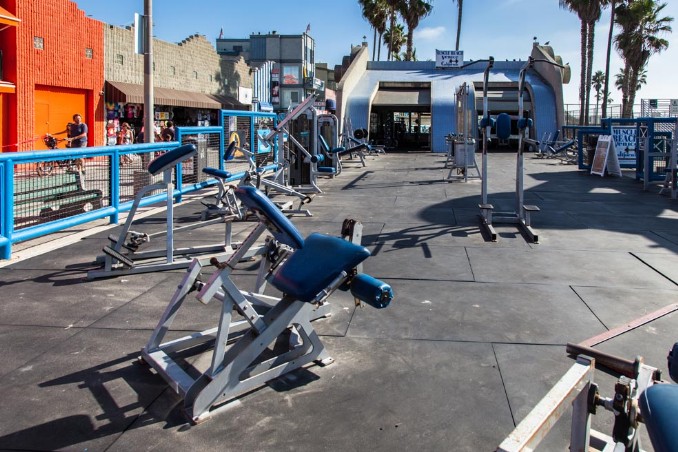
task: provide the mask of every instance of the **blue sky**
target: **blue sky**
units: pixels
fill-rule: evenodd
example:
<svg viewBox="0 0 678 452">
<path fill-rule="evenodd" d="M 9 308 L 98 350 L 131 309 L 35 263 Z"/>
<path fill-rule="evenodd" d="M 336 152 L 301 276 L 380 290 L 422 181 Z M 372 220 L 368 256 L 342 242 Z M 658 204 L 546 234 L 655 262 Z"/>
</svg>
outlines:
<svg viewBox="0 0 678 452">
<path fill-rule="evenodd" d="M 296 0 L 287 2 L 264 0 L 237 2 L 218 0 L 203 0 L 197 3 L 175 0 L 154 0 L 153 5 L 155 36 L 159 39 L 171 42 L 178 42 L 194 33 L 204 34 L 213 44 L 222 29 L 226 38 L 242 38 L 258 32 L 266 33 L 274 30 L 281 34 L 301 34 L 311 25 L 311 35 L 316 41 L 316 62 L 326 62 L 331 66 L 341 63 L 341 58 L 349 53 L 351 45 L 361 44 L 364 35 L 372 48 L 372 32 L 368 23 L 363 19 L 357 0 L 336 0 L 332 2 L 324 0 Z M 564 62 L 569 62 L 572 69 L 572 80 L 564 89 L 566 103 L 578 103 L 579 73 L 580 23 L 575 14 L 560 9 L 558 0 L 465 0 L 460 49 L 464 51 L 465 59 L 482 59 L 492 55 L 498 60 L 526 59 L 530 53 L 534 36 L 543 44 L 548 41 Z M 665 0 L 668 4 L 663 13 L 674 18 L 673 34 L 666 36 L 670 43 L 668 50 L 651 58 L 648 70 L 648 82 L 638 94 L 638 98 L 678 98 L 678 85 L 675 81 L 678 76 L 678 0 Z M 457 18 L 457 5 L 453 0 L 433 0 L 433 14 L 422 21 L 415 35 L 414 44 L 418 60 L 435 60 L 435 49 L 454 50 Z M 113 3 L 99 0 L 75 0 L 79 7 L 92 17 L 114 25 L 128 25 L 132 23 L 134 12 L 143 13 L 144 0 L 117 0 Z M 604 70 L 610 11 L 605 11 L 596 29 L 594 70 Z M 615 75 L 623 65 L 614 51 L 610 72 Z M 621 96 L 612 85 L 611 91 L 614 103 L 621 103 Z"/>
</svg>

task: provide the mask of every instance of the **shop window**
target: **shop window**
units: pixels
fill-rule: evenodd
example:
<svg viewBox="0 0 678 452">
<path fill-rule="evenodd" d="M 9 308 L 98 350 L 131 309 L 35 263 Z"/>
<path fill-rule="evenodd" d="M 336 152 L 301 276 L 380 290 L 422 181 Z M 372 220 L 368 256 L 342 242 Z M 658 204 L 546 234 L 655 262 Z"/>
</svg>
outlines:
<svg viewBox="0 0 678 452">
<path fill-rule="evenodd" d="M 124 63 L 124 56 L 121 54 L 116 54 L 115 60 L 117 64 L 123 65 Z"/>
<path fill-rule="evenodd" d="M 171 75 L 176 75 L 176 67 L 174 66 L 170 66 L 170 71 Z"/>
<path fill-rule="evenodd" d="M 93 57 L 93 49 L 91 48 L 85 48 L 85 57 L 88 59 L 92 59 Z"/>
<path fill-rule="evenodd" d="M 283 84 L 287 85 L 294 84 L 300 84 L 301 72 L 301 67 L 298 65 L 283 65 Z"/>
<path fill-rule="evenodd" d="M 44 41 L 43 37 L 35 36 L 34 39 L 34 48 L 36 49 L 43 50 L 44 48 Z"/>
<path fill-rule="evenodd" d="M 197 71 L 193 71 L 193 75 L 194 79 L 198 79 L 198 73 Z"/>
<path fill-rule="evenodd" d="M 213 82 L 213 76 L 211 73 L 209 76 L 209 81 L 212 82 Z"/>
<path fill-rule="evenodd" d="M 156 69 L 156 65 L 154 61 L 152 64 L 152 69 L 154 73 Z"/>
</svg>

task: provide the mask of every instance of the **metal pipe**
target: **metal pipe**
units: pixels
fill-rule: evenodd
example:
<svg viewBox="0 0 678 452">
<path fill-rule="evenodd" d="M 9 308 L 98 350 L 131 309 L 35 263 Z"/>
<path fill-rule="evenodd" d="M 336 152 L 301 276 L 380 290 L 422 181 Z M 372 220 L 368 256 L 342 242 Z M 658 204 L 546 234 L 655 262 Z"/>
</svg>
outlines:
<svg viewBox="0 0 678 452">
<path fill-rule="evenodd" d="M 145 31 L 144 62 L 144 139 L 145 143 L 153 143 L 155 138 L 154 133 L 154 110 L 153 106 L 154 96 L 153 71 L 153 39 L 152 4 L 152 0 L 144 0 L 144 17 L 146 25 Z"/>
<path fill-rule="evenodd" d="M 638 377 L 638 372 L 641 364 L 643 364 L 643 358 L 638 356 L 632 361 L 589 347 L 577 344 L 567 343 L 566 348 L 567 353 L 574 356 L 581 355 L 585 355 L 595 359 L 596 367 L 600 365 L 621 375 L 635 379 Z"/>
</svg>

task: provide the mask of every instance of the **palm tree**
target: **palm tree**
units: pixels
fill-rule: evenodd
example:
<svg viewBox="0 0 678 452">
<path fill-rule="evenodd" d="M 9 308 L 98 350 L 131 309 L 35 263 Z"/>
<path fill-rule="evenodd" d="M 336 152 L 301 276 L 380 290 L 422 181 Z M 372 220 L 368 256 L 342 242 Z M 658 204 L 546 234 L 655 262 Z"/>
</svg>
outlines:
<svg viewBox="0 0 678 452">
<path fill-rule="evenodd" d="M 565 8 L 577 14 L 580 20 L 581 26 L 581 59 L 580 82 L 580 119 L 579 121 L 580 125 L 588 124 L 588 117 L 591 81 L 592 75 L 591 69 L 593 60 L 594 38 L 594 34 L 595 22 L 600 19 L 601 11 L 601 5 L 605 4 L 608 0 L 559 0 L 559 4 L 561 8 Z"/>
<path fill-rule="evenodd" d="M 604 72 L 598 69 L 592 77 L 592 87 L 595 91 L 596 103 L 595 113 L 594 117 L 598 119 L 598 110 L 602 93 L 604 86 L 606 76 Z"/>
<path fill-rule="evenodd" d="M 406 52 L 405 61 L 412 61 L 413 41 L 413 36 L 414 30 L 418 27 L 420 20 L 424 18 L 430 14 L 432 10 L 432 4 L 426 0 L 397 0 L 397 8 L 407 27 Z"/>
<path fill-rule="evenodd" d="M 386 28 L 386 23 L 388 16 L 389 6 L 386 0 L 359 0 L 359 4 L 361 5 L 363 17 L 365 17 L 372 27 L 373 29 L 373 52 L 372 59 L 380 59 L 381 43 L 383 34 Z M 379 35 L 377 40 L 377 34 Z"/>
<path fill-rule="evenodd" d="M 616 22 L 621 27 L 621 33 L 615 37 L 615 44 L 624 62 L 622 82 L 622 117 L 631 117 L 636 94 L 639 89 L 641 77 L 651 56 L 668 48 L 669 42 L 660 35 L 672 32 L 670 24 L 674 19 L 668 16 L 660 17 L 667 3 L 658 4 L 656 0 L 635 0 L 631 2 L 618 5 L 615 12 Z"/>
<path fill-rule="evenodd" d="M 615 9 L 618 0 L 609 0 L 608 3 L 610 7 L 610 24 L 608 33 L 608 37 L 606 57 L 605 77 L 603 95 L 602 118 L 607 117 L 607 106 L 609 103 L 609 84 L 610 64 L 613 34 L 615 19 Z"/>
<path fill-rule="evenodd" d="M 615 87 L 622 92 L 622 116 L 629 102 L 628 94 L 631 90 L 629 84 L 632 78 L 630 74 L 625 68 L 620 68 L 619 73 L 615 75 Z M 640 90 L 643 85 L 647 84 L 647 70 L 643 69 L 637 76 L 637 81 L 635 87 L 636 92 Z M 634 103 L 630 103 L 630 109 L 631 111 Z M 624 117 L 631 117 L 630 116 L 623 116 Z"/>
<path fill-rule="evenodd" d="M 459 50 L 460 40 L 460 36 L 462 20 L 463 2 L 463 0 L 453 0 L 453 2 L 457 1 L 456 2 L 458 6 L 458 17 L 457 24 L 456 39 L 456 43 L 455 50 L 457 51 Z"/>
<path fill-rule="evenodd" d="M 383 37 L 384 43 L 387 47 L 389 51 L 388 60 L 399 59 L 400 50 L 405 43 L 405 35 L 404 28 L 402 24 L 395 24 L 392 33 L 390 28 L 385 31 Z"/>
</svg>

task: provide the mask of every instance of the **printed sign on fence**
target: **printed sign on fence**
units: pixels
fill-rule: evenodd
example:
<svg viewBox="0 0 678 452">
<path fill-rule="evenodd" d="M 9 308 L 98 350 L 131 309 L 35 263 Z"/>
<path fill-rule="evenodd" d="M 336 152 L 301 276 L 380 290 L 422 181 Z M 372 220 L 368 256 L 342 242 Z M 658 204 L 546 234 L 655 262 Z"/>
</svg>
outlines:
<svg viewBox="0 0 678 452">
<path fill-rule="evenodd" d="M 635 150 L 636 146 L 636 127 L 612 127 L 612 134 L 619 163 L 621 167 L 632 168 L 636 166 L 636 154 Z"/>
</svg>

